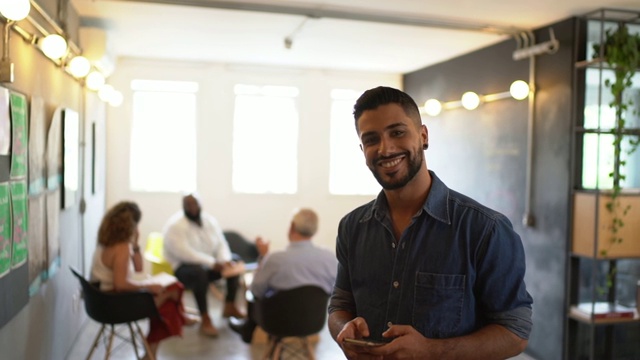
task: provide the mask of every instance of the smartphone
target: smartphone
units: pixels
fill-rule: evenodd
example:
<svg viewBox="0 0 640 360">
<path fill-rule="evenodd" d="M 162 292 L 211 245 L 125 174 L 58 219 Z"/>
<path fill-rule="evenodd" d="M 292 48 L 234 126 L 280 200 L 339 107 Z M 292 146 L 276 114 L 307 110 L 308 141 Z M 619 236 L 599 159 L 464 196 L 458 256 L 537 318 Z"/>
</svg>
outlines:
<svg viewBox="0 0 640 360">
<path fill-rule="evenodd" d="M 373 340 L 361 339 L 346 338 L 342 341 L 345 343 L 351 344 L 359 346 L 370 347 L 374 347 L 383 345 L 387 343 L 387 342 Z"/>
</svg>

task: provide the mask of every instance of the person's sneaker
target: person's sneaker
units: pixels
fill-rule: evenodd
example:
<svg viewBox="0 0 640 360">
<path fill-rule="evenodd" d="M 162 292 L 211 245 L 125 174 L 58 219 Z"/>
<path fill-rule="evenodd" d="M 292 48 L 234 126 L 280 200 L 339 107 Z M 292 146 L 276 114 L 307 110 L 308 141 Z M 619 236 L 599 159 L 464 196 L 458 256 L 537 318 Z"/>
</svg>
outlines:
<svg viewBox="0 0 640 360">
<path fill-rule="evenodd" d="M 237 318 L 233 316 L 229 318 L 229 327 L 235 332 L 239 334 L 244 342 L 250 344 L 252 340 L 253 333 L 252 329 L 249 329 L 249 326 L 246 326 L 246 319 Z"/>
</svg>

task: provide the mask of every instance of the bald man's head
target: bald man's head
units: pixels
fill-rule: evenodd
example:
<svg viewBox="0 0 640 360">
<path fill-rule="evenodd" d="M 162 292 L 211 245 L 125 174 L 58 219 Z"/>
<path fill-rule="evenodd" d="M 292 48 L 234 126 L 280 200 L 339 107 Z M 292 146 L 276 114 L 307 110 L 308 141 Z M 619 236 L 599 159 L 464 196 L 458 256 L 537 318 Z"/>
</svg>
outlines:
<svg viewBox="0 0 640 360">
<path fill-rule="evenodd" d="M 302 208 L 297 211 L 294 215 L 292 221 L 292 229 L 299 234 L 309 238 L 313 236 L 317 232 L 318 226 L 318 217 L 316 213 L 312 210 L 307 208 Z"/>
</svg>

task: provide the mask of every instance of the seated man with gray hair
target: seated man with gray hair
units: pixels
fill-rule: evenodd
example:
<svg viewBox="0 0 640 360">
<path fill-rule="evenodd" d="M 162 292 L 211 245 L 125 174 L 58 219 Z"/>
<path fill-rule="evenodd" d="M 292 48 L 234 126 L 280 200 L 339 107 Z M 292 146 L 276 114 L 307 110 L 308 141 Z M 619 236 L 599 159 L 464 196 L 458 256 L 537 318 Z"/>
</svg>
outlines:
<svg viewBox="0 0 640 360">
<path fill-rule="evenodd" d="M 260 253 L 263 258 L 254 277 L 250 287 L 253 296 L 260 298 L 268 297 L 280 291 L 307 285 L 317 285 L 331 295 L 337 272 L 337 259 L 332 252 L 314 245 L 311 241 L 318 228 L 318 216 L 312 209 L 304 208 L 295 212 L 290 225 L 288 234 L 289 244 L 284 251 L 279 251 L 268 254 L 268 243 L 259 238 L 256 243 Z M 251 342 L 256 323 L 252 315 L 252 306 L 249 302 L 247 319 L 230 318 L 230 328 L 240 334 L 246 343 Z"/>
</svg>

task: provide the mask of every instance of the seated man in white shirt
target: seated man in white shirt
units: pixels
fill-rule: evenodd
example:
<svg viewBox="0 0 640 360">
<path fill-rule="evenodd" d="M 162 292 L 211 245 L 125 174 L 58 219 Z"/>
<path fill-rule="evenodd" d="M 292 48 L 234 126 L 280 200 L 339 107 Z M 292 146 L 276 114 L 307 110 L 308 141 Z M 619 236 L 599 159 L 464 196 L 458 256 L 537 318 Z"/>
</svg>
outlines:
<svg viewBox="0 0 640 360">
<path fill-rule="evenodd" d="M 164 256 L 174 269 L 175 275 L 185 286 L 193 292 L 202 320 L 200 331 L 202 334 L 215 337 L 218 333 L 208 313 L 207 294 L 210 283 L 225 277 L 227 290 L 223 315 L 225 317 L 235 316 L 240 318 L 245 315 L 236 308 L 235 301 L 239 285 L 239 276 L 233 270 L 237 265 L 232 259 L 232 255 L 222 230 L 214 217 L 206 213 L 202 212 L 200 202 L 196 195 L 192 194 L 183 197 L 183 212 L 176 213 L 168 222 L 164 230 Z"/>
<path fill-rule="evenodd" d="M 330 294 L 333 288 L 337 271 L 337 261 L 333 252 L 313 245 L 311 240 L 318 227 L 318 216 L 312 209 L 301 209 L 295 212 L 288 232 L 289 244 L 286 250 L 267 254 L 268 244 L 258 237 L 257 244 L 260 254 L 264 256 L 253 279 L 250 288 L 253 295 L 258 298 L 267 297 L 279 291 L 307 285 L 315 285 L 320 287 Z M 256 324 L 252 316 L 252 304 L 249 302 L 248 315 L 247 319 L 230 318 L 230 328 L 240 334 L 246 343 L 250 343 Z"/>
</svg>

